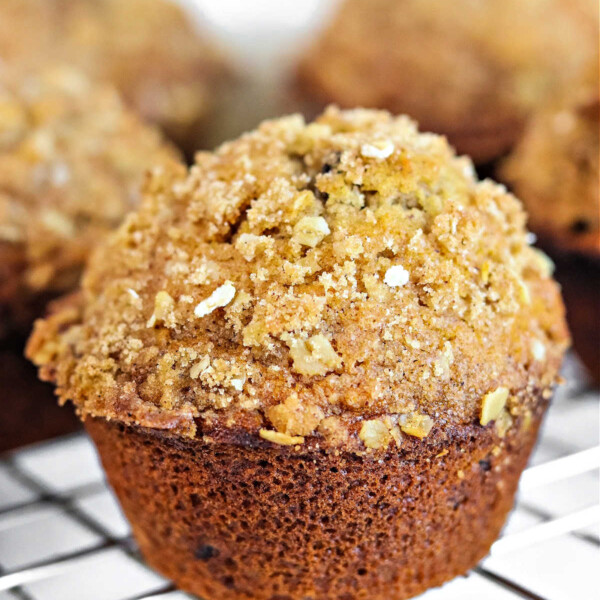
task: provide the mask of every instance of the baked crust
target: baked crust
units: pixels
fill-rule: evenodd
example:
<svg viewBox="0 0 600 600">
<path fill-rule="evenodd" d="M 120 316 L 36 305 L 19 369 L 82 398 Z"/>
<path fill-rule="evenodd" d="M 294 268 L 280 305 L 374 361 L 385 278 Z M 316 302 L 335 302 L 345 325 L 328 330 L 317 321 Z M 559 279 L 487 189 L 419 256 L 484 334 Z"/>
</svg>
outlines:
<svg viewBox="0 0 600 600">
<path fill-rule="evenodd" d="M 484 429 L 479 424 L 457 428 L 441 438 L 435 435 L 423 440 L 407 437 L 401 447 L 378 456 L 279 446 L 246 434 L 235 442 L 188 440 L 165 433 L 93 418 L 86 420 L 86 427 L 98 449 L 109 480 L 120 501 L 144 557 L 149 564 L 185 590 L 209 600 L 303 600 L 311 598 L 322 600 L 404 600 L 440 584 L 472 568 L 486 553 L 499 532 L 512 505 L 520 473 L 526 464 L 547 401 L 539 393 L 534 412 L 529 420 L 518 419 L 516 426 L 502 438 L 492 425 Z"/>
</svg>

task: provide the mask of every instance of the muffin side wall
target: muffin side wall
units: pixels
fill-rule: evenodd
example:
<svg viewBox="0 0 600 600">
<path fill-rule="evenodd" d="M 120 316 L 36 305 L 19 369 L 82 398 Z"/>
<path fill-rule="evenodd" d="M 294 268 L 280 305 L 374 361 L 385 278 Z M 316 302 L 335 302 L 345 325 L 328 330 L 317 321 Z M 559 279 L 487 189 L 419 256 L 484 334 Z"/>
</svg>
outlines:
<svg viewBox="0 0 600 600">
<path fill-rule="evenodd" d="M 399 450 L 395 446 L 383 456 L 300 450 L 289 447 L 270 447 L 265 443 L 252 445 L 177 439 L 157 431 L 128 426 L 98 418 L 86 419 L 86 427 L 96 445 L 111 484 L 131 524 L 142 553 L 151 566 L 173 580 L 179 587 L 209 600 L 355 600 L 403 600 L 470 570 L 489 550 L 511 509 L 520 474 L 529 457 L 547 401 L 540 396 L 529 426 L 518 420 L 502 439 L 493 426 L 470 425 L 426 440 L 405 437 Z"/>
</svg>

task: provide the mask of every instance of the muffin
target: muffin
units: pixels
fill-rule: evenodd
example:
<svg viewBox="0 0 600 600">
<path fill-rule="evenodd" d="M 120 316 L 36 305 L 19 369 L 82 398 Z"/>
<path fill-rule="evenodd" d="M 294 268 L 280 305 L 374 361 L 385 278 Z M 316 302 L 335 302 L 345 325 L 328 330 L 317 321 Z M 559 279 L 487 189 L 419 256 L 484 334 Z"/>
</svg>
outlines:
<svg viewBox="0 0 600 600">
<path fill-rule="evenodd" d="M 0 383 L 5 390 L 2 400 L 5 416 L 0 427 L 1 450 L 54 436 L 74 429 L 78 422 L 57 406 L 49 387 L 38 383 L 22 357 L 24 342 L 34 319 L 42 314 L 48 301 L 77 287 L 82 268 L 93 246 L 136 205 L 145 171 L 150 166 L 176 160 L 178 155 L 151 126 L 145 125 L 125 108 L 114 90 L 93 83 L 79 72 L 67 67 L 49 67 L 36 74 L 4 69 L 0 71 L 0 354 Z"/>
<path fill-rule="evenodd" d="M 556 275 L 563 287 L 568 317 L 575 348 L 588 368 L 595 382 L 600 385 L 600 229 L 599 148 L 600 104 L 598 96 L 598 72 L 595 64 L 593 85 L 586 85 L 565 104 L 541 111 L 532 118 L 518 146 L 501 168 L 500 176 L 511 185 L 525 204 L 530 216 L 530 225 L 544 247 L 556 263 L 557 271 Z"/>
<path fill-rule="evenodd" d="M 83 69 L 88 76 L 101 79 L 115 86 L 128 103 L 140 116 L 160 126 L 172 140 L 191 154 L 203 140 L 203 136 L 218 102 L 221 89 L 230 76 L 229 68 L 206 34 L 200 34 L 191 19 L 177 3 L 167 0 L 3 0 L 0 4 L 0 58 L 8 64 L 34 66 L 49 62 L 63 61 Z"/>
<path fill-rule="evenodd" d="M 41 312 L 48 300 L 76 288 L 83 265 L 92 247 L 110 230 L 120 224 L 125 214 L 137 204 L 141 185 L 146 169 L 178 158 L 178 153 L 163 141 L 157 131 L 141 122 L 123 106 L 113 89 L 92 83 L 78 71 L 64 67 L 49 67 L 36 74 L 3 70 L 0 76 L 0 331 L 24 331 Z"/>
<path fill-rule="evenodd" d="M 406 113 L 417 119 L 422 127 L 446 135 L 459 152 L 470 154 L 476 163 L 485 163 L 505 153 L 517 139 L 525 119 L 532 109 L 564 86 L 598 50 L 598 4 L 592 0 L 489 0 L 482 2 L 475 0 L 347 0 L 326 30 L 300 61 L 295 88 L 300 100 L 319 106 L 332 102 L 344 107 L 365 106 Z"/>
<path fill-rule="evenodd" d="M 558 287 L 550 277 L 548 258 L 528 245 L 524 213 L 518 200 L 490 181 L 476 182 L 469 159 L 456 157 L 444 138 L 419 132 L 410 119 L 370 110 L 341 111 L 332 107 L 310 125 L 300 115 L 274 120 L 211 153 L 198 153 L 194 167 L 156 171 L 146 186 L 142 205 L 94 256 L 86 272 L 81 296 L 66 298 L 46 320 L 38 321 L 27 348 L 43 379 L 55 382 L 61 402 L 71 401 L 87 426 L 147 562 L 182 588 L 208 599 L 405 599 L 468 570 L 485 554 L 502 526 L 553 387 L 568 339 Z"/>
</svg>

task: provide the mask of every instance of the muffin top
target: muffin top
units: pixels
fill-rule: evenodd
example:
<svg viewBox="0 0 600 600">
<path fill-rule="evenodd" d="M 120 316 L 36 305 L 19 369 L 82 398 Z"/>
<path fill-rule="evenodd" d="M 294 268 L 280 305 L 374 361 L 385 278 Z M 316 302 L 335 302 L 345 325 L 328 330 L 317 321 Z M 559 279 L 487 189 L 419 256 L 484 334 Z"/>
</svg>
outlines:
<svg viewBox="0 0 600 600">
<path fill-rule="evenodd" d="M 598 96 L 598 71 L 595 63 L 594 68 L 593 86 L 588 82 L 562 105 L 550 107 L 536 114 L 531 120 L 518 146 L 503 166 L 501 172 L 502 178 L 511 184 L 526 206 L 530 216 L 531 227 L 540 237 L 544 244 L 593 256 L 600 259 L 600 199 L 599 178 L 600 146 L 599 141 L 600 119 L 600 102 Z"/>
<path fill-rule="evenodd" d="M 113 84 L 138 114 L 162 127 L 172 139 L 182 144 L 193 142 L 185 138 L 197 132 L 191 131 L 207 114 L 212 107 L 217 83 L 223 79 L 227 70 L 224 60 L 178 4 L 170 0 L 1 0 L 0 5 L 0 56 L 6 63 L 33 66 L 49 62 L 63 61 L 83 69 L 86 74 Z"/>
<path fill-rule="evenodd" d="M 322 103 L 334 102 L 347 107 L 362 106 L 386 109 L 396 113 L 405 113 L 417 119 L 422 127 L 448 135 L 452 143 L 478 160 L 487 160 L 504 151 L 518 130 L 529 110 L 563 86 L 598 50 L 598 4 L 592 0 L 460 0 L 346 0 L 330 25 L 301 62 L 298 75 L 301 94 Z M 482 147 L 482 133 L 495 137 L 497 147 Z"/>
<path fill-rule="evenodd" d="M 143 203 L 95 255 L 84 279 L 82 300 L 67 300 L 48 320 L 39 322 L 27 349 L 44 377 L 57 383 L 61 400 L 72 400 L 82 415 L 95 415 L 191 436 L 240 431 L 281 444 L 381 448 L 400 441 L 403 434 L 421 437 L 465 424 L 511 418 L 504 405 L 515 414 L 529 410 L 534 393 L 553 384 L 567 339 L 561 302 L 548 259 L 528 244 L 524 213 L 518 200 L 491 181 L 477 182 L 469 158 L 457 158 L 443 137 L 419 133 L 411 120 L 372 110 L 341 111 L 332 107 L 310 125 L 298 115 L 263 123 L 257 130 L 220 147 L 215 153 L 198 153 L 195 166 L 156 170 L 146 186 Z"/>
<path fill-rule="evenodd" d="M 35 74 L 0 69 L 0 274 L 0 322 L 6 319 L 5 311 L 20 312 L 32 296 L 54 295 L 70 289 L 76 284 L 83 264 L 97 239 L 120 223 L 125 213 L 136 205 L 143 176 L 147 167 L 176 159 L 177 153 L 163 142 L 157 131 L 143 124 L 125 108 L 112 88 L 94 85 L 79 72 L 66 67 L 52 67 Z"/>
</svg>

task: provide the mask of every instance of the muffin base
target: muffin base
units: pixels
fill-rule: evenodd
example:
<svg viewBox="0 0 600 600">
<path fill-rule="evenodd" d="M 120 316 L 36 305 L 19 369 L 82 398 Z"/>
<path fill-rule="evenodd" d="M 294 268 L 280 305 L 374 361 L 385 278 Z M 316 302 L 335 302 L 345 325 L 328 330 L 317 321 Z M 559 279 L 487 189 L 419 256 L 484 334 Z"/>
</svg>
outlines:
<svg viewBox="0 0 600 600">
<path fill-rule="evenodd" d="M 466 572 L 485 556 L 499 532 L 512 505 L 519 478 L 533 446 L 546 401 L 541 398 L 528 428 L 517 421 L 502 440 L 493 427 L 469 426 L 425 440 L 404 437 L 401 449 L 377 456 L 275 446 L 241 434 L 238 443 L 178 439 L 160 432 L 89 417 L 84 423 L 97 448 L 110 481 L 132 526 L 134 535 L 147 562 L 182 588 L 207 600 L 357 600 L 403 600 Z"/>
</svg>

